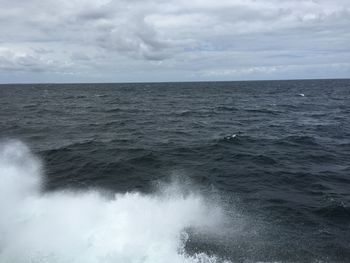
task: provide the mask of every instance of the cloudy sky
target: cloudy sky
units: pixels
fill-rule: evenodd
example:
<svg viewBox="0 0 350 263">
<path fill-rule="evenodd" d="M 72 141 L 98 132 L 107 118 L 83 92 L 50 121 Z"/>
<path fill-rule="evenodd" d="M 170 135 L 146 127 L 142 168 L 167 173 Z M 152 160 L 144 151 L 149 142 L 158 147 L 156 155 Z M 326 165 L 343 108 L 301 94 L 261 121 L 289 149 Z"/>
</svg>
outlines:
<svg viewBox="0 0 350 263">
<path fill-rule="evenodd" d="M 158 81 L 232 80 L 312 78 L 350 78 L 350 0 L 24 0 L 0 0 L 0 83 L 19 82 L 125 82 Z"/>
</svg>

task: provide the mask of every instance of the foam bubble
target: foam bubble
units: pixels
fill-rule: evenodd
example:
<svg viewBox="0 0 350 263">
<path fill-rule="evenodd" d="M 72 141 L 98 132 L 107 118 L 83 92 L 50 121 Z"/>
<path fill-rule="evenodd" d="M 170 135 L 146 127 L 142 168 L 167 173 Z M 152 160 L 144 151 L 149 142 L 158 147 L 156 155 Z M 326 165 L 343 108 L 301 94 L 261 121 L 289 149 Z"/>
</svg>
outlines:
<svg viewBox="0 0 350 263">
<path fill-rule="evenodd" d="M 0 144 L 0 262 L 26 263 L 31 262 L 85 263 L 110 262 L 150 263 L 207 262 L 223 262 L 219 258 L 201 253 L 190 255 L 186 254 L 184 247 L 188 237 L 186 229 L 190 228 L 204 231 L 218 227 L 223 218 L 220 208 L 207 202 L 200 194 L 190 193 L 182 194 L 178 187 L 171 186 L 167 189 L 151 195 L 136 193 L 115 194 L 114 198 L 109 198 L 97 191 L 80 192 L 62 191 L 47 193 L 41 192 L 42 178 L 40 161 L 30 151 L 27 146 L 20 142 L 13 141 Z"/>
</svg>

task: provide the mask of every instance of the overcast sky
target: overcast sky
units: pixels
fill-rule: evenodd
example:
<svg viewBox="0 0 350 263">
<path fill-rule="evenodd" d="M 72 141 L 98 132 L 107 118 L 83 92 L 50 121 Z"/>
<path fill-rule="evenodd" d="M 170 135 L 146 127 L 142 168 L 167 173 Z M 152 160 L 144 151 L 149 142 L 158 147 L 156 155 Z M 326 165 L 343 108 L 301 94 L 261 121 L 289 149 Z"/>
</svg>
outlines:
<svg viewBox="0 0 350 263">
<path fill-rule="evenodd" d="M 350 0 L 96 0 L 0 0 L 0 83 L 19 82 L 128 82 L 153 81 L 232 80 L 314 78 L 350 78 Z"/>
</svg>

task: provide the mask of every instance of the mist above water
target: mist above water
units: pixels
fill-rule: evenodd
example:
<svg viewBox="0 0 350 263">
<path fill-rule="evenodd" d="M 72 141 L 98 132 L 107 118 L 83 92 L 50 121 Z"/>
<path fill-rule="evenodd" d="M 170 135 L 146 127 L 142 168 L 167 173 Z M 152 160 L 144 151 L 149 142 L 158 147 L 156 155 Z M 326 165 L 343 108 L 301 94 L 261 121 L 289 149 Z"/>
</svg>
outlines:
<svg viewBox="0 0 350 263">
<path fill-rule="evenodd" d="M 0 144 L 0 262 L 65 262 L 82 262 L 86 263 L 105 262 L 149 262 L 156 263 L 167 262 L 171 263 L 184 262 L 223 262 L 215 256 L 210 256 L 204 253 L 187 254 L 184 248 L 188 238 L 186 230 L 208 232 L 219 229 L 224 217 L 220 208 L 216 205 L 208 203 L 200 194 L 190 193 L 183 193 L 180 186 L 175 184 L 164 186 L 157 193 L 146 195 L 135 192 L 131 193 L 117 194 L 112 198 L 108 198 L 102 192 L 96 191 L 76 192 L 70 191 L 42 192 L 43 179 L 41 162 L 30 151 L 26 145 L 16 140 Z"/>
</svg>

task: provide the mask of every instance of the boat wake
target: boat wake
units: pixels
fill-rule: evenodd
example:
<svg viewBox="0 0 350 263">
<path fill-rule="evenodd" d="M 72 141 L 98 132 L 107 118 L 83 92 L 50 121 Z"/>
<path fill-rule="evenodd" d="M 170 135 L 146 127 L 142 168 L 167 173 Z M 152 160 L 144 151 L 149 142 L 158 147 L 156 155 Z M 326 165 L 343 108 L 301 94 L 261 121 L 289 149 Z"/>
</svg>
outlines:
<svg viewBox="0 0 350 263">
<path fill-rule="evenodd" d="M 208 202 L 204 197 L 197 193 L 188 192 L 184 193 L 179 185 L 175 183 L 163 187 L 158 192 L 146 195 L 137 192 L 120 194 L 116 194 L 111 197 L 100 191 L 89 191 L 81 192 L 67 191 L 46 192 L 42 191 L 43 181 L 41 161 L 33 155 L 25 144 L 17 141 L 13 141 L 0 144 L 0 261 L 18 263 L 23 262 L 62 262 L 66 263 L 129 262 L 161 263 L 194 262 L 227 262 L 214 255 L 209 255 L 203 252 L 188 254 L 184 249 L 189 237 L 188 230 L 206 233 L 213 232 L 219 229 L 224 219 L 224 214 L 218 205 Z"/>
</svg>

